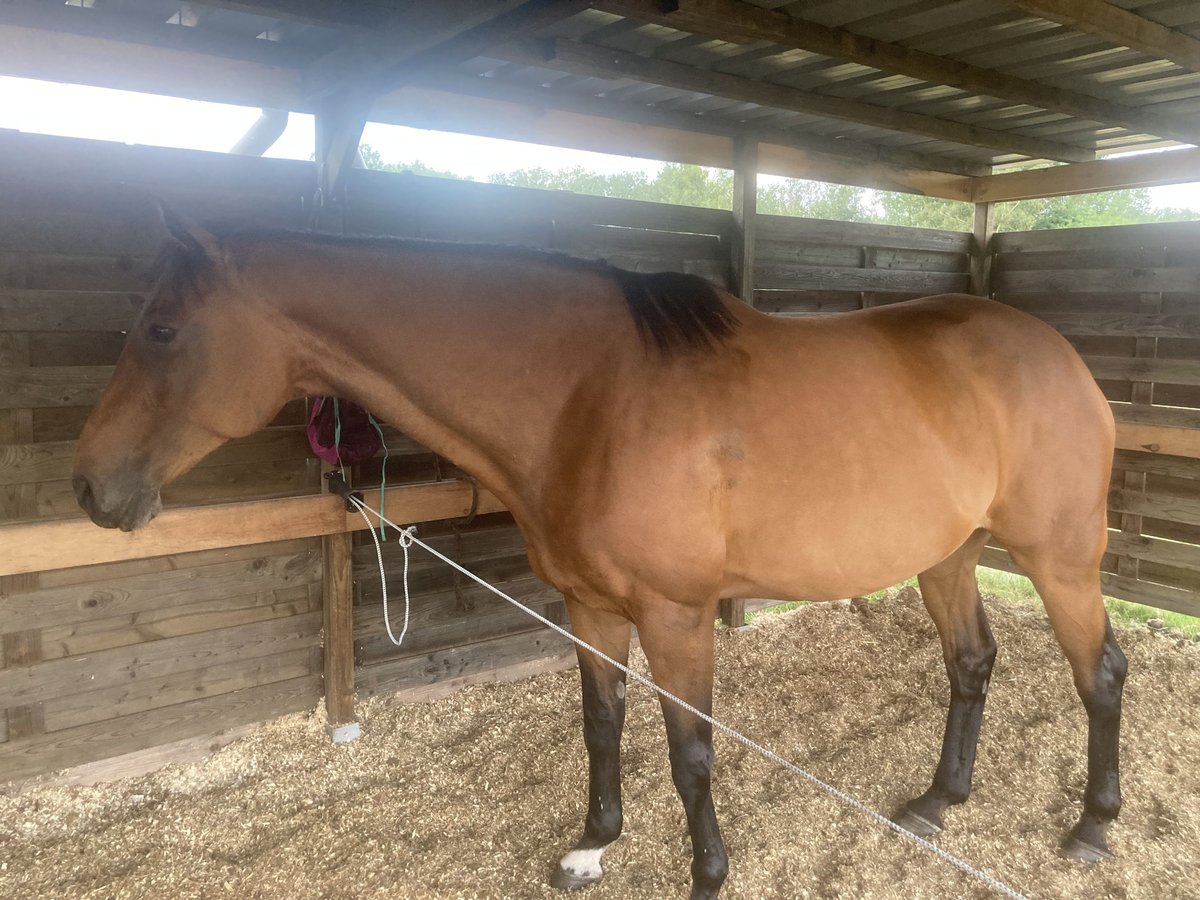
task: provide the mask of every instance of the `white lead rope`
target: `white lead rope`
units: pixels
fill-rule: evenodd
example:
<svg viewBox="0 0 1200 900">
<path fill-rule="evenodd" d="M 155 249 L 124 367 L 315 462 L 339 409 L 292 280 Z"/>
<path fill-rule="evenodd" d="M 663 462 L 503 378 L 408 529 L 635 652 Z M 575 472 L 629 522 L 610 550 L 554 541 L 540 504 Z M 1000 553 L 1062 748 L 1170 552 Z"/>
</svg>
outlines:
<svg viewBox="0 0 1200 900">
<path fill-rule="evenodd" d="M 554 631 L 613 666 L 627 676 L 689 712 L 743 745 L 800 777 L 843 804 L 866 815 L 884 827 L 910 840 L 994 891 L 1013 900 L 1029 900 L 1024 895 L 1008 885 L 901 826 L 853 797 L 747 737 L 659 686 L 650 678 L 626 666 L 490 584 L 415 536 L 415 525 L 403 529 L 353 495 L 348 495 L 365 519 L 374 539 L 383 586 L 384 614 L 388 635 L 397 646 L 401 643 L 408 626 L 410 601 L 408 582 L 409 547 L 415 544 L 499 597 L 513 605 Z M 397 530 L 404 555 L 405 623 L 399 640 L 393 636 L 388 616 L 386 582 L 381 549 L 367 512 L 376 516 L 380 522 Z"/>
</svg>

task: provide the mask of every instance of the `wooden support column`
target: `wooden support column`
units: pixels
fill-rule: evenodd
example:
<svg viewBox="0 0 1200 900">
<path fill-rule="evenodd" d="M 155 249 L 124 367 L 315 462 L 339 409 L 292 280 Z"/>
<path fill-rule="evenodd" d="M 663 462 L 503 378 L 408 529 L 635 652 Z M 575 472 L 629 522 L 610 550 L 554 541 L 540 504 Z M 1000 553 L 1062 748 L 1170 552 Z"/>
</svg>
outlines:
<svg viewBox="0 0 1200 900">
<path fill-rule="evenodd" d="M 328 732 L 333 743 L 352 742 L 360 736 L 361 730 L 355 715 L 355 691 L 353 619 L 352 535 L 347 532 L 323 536 L 322 541 L 323 572 L 324 682 Z"/>
<path fill-rule="evenodd" d="M 756 141 L 742 138 L 735 141 L 734 152 L 733 215 L 734 229 L 731 257 L 733 276 L 733 291 L 749 305 L 754 306 L 754 270 L 756 215 L 758 146 Z"/>
<path fill-rule="evenodd" d="M 970 267 L 970 293 L 984 297 L 989 297 L 991 292 L 992 244 L 995 227 L 995 204 L 990 202 L 981 202 L 974 205 L 974 221 L 972 247 L 969 263 Z"/>
<path fill-rule="evenodd" d="M 758 150 L 757 142 L 746 137 L 735 140 L 733 151 L 734 171 L 733 211 L 734 231 L 731 252 L 732 258 L 733 290 L 751 307 L 755 306 L 754 285 Z M 722 599 L 719 606 L 719 618 L 726 627 L 740 627 L 745 625 L 746 600 L 742 599 Z"/>
<path fill-rule="evenodd" d="M 352 539 L 350 533 L 329 534 L 322 538 L 324 637 L 324 678 L 327 730 L 333 743 L 346 743 L 359 739 L 361 727 L 355 716 L 355 691 L 353 619 Z M 313 204 L 311 226 L 320 230 L 346 233 L 346 177 L 357 153 L 369 108 L 369 98 L 358 92 L 345 88 L 321 99 L 315 119 L 318 182 Z"/>
<path fill-rule="evenodd" d="M 318 182 L 311 212 L 313 224 L 321 230 L 345 233 L 346 175 L 353 165 L 357 153 L 369 108 L 368 97 L 343 90 L 322 100 L 315 118 L 316 158 L 318 165 Z"/>
</svg>

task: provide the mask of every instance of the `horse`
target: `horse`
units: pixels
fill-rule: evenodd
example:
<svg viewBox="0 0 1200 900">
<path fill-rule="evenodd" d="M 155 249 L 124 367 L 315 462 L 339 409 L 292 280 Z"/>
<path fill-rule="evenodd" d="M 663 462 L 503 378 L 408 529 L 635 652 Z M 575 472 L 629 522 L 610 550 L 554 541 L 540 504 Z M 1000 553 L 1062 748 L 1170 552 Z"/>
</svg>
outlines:
<svg viewBox="0 0 1200 900">
<path fill-rule="evenodd" d="M 825 317 L 771 317 L 694 275 L 637 274 L 559 254 L 505 247 L 200 226 L 168 210 L 160 277 L 78 442 L 73 479 L 77 500 L 96 524 L 128 530 L 144 527 L 160 508 L 159 489 L 224 442 L 259 430 L 292 398 L 330 394 L 354 400 L 467 471 L 506 504 L 523 534 L 534 573 L 563 594 L 574 634 L 624 664 L 634 625 L 656 683 L 706 713 L 712 713 L 715 614 L 722 599 L 757 597 L 816 601 L 858 596 L 917 575 L 924 604 L 937 628 L 951 690 L 941 755 L 928 790 L 899 807 L 895 821 L 923 837 L 943 829 L 946 809 L 967 800 L 995 647 L 978 591 L 974 568 L 990 535 L 1036 585 L 1088 716 L 1087 779 L 1082 811 L 1062 846 L 1067 856 L 1092 861 L 1108 856 L 1107 831 L 1120 810 L 1119 725 L 1126 664 L 1103 607 L 1098 567 L 1107 541 L 1106 501 L 1116 432 L 1108 404 L 1073 347 L 1048 325 L 1003 304 L 969 295 L 944 295 Z M 625 677 L 612 666 L 579 652 L 588 782 L 583 834 L 552 871 L 554 886 L 575 889 L 601 878 L 603 852 L 622 833 L 620 742 L 625 712 Z M 692 840 L 692 899 L 716 898 L 729 867 L 711 796 L 712 727 L 694 715 L 664 701 L 670 767 Z"/>
</svg>

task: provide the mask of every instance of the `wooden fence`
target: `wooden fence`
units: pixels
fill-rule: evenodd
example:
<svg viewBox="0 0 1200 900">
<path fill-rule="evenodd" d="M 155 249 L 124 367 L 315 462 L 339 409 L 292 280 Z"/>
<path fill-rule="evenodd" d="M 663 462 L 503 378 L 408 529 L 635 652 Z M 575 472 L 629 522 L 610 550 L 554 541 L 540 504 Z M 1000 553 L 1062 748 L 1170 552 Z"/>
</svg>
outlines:
<svg viewBox="0 0 1200 900">
<path fill-rule="evenodd" d="M 968 291 L 971 236 L 965 233 L 762 215 L 757 218 L 755 265 L 755 307 L 775 314 L 800 315 L 851 310 L 945 292 Z"/>
<path fill-rule="evenodd" d="M 1109 552 L 1103 563 L 1105 591 L 1113 596 L 1200 616 L 1200 431 L 1200 235 L 1200 223 L 1173 223 L 1001 234 L 992 239 L 992 293 L 997 299 L 1037 315 L 1058 329 L 1079 350 L 1110 401 L 1118 424 L 1118 445 L 1109 500 L 1110 528 Z M 989 564 L 1011 569 L 1006 553 L 992 550 L 985 559 Z"/>
</svg>

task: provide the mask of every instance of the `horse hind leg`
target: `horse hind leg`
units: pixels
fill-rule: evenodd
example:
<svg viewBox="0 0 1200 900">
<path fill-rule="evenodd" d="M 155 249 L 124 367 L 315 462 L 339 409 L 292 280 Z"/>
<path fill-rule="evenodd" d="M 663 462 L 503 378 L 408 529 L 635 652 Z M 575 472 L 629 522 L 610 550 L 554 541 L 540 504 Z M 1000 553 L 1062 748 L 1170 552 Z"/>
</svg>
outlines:
<svg viewBox="0 0 1200 900">
<path fill-rule="evenodd" d="M 943 812 L 950 806 L 964 802 L 970 794 L 973 768 L 989 679 L 996 654 L 996 645 L 987 622 L 978 592 L 975 569 L 987 535 L 986 531 L 976 531 L 950 558 L 917 576 L 923 601 L 938 630 L 951 691 L 951 697 L 940 757 L 931 787 L 920 796 L 909 802 L 896 818 L 896 822 L 915 834 L 928 836 L 943 829 Z"/>
<path fill-rule="evenodd" d="M 569 890 L 579 889 L 599 880 L 603 873 L 601 861 L 606 848 L 620 836 L 623 824 L 620 772 L 620 741 L 624 723 L 626 677 L 624 673 L 582 648 L 578 648 L 583 706 L 585 744 L 589 759 L 588 808 L 582 835 L 573 849 L 560 860 L 551 877 L 552 887 Z M 632 626 L 624 618 L 590 608 L 568 598 L 568 611 L 575 635 L 623 664 L 627 664 Z"/>
<path fill-rule="evenodd" d="M 1009 548 L 1015 562 L 1028 574 L 1044 603 L 1052 629 L 1071 666 L 1076 689 L 1088 714 L 1088 771 L 1082 816 L 1067 838 L 1062 850 L 1068 857 L 1093 862 L 1112 856 L 1107 845 L 1107 828 L 1116 818 L 1121 806 L 1119 770 L 1119 736 L 1123 687 L 1128 663 L 1115 638 L 1103 603 L 1098 564 L 1099 550 L 1079 555 L 1087 564 L 1064 558 L 1063 547 L 1028 549 Z"/>
</svg>

